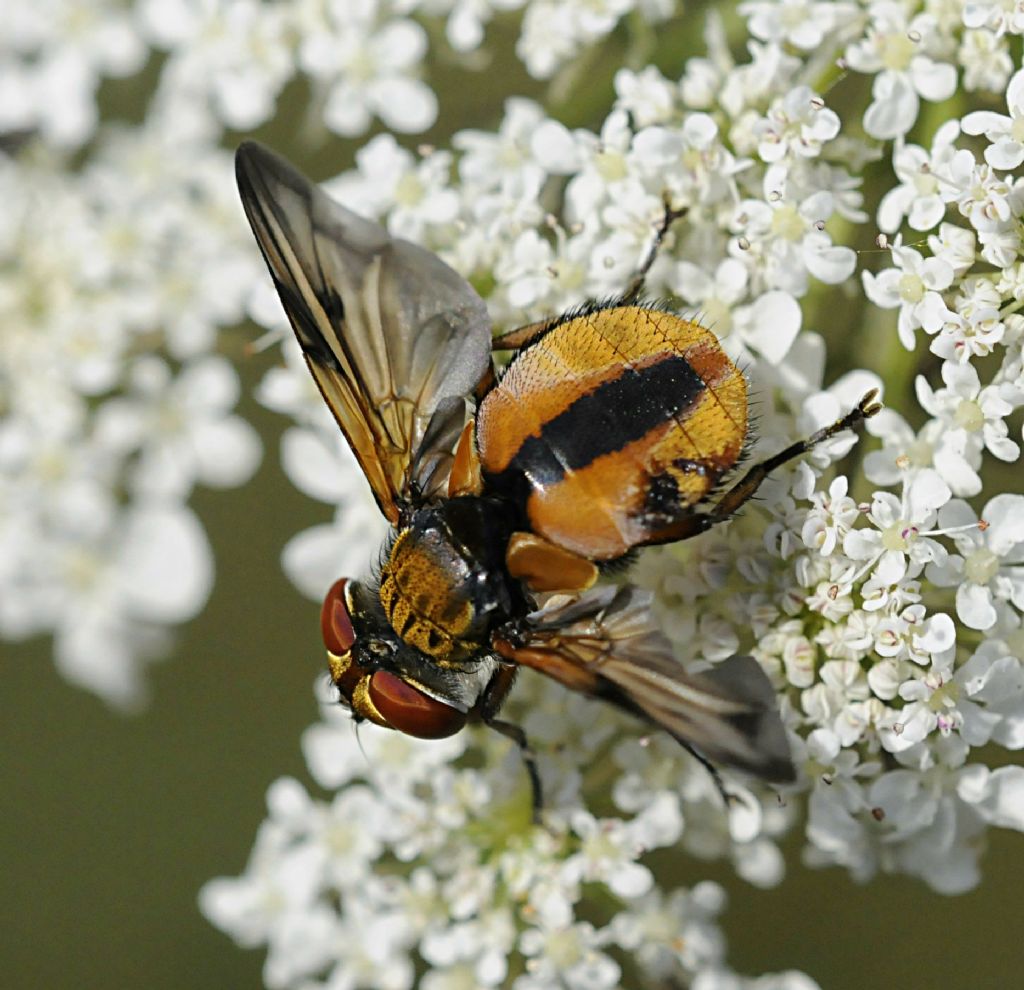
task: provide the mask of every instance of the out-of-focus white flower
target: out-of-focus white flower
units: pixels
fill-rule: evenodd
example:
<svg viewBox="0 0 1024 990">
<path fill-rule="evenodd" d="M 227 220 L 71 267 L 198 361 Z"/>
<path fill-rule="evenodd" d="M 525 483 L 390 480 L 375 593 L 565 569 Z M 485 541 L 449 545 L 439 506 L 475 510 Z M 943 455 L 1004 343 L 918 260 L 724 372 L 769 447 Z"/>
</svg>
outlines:
<svg viewBox="0 0 1024 990">
<path fill-rule="evenodd" d="M 964 4 L 963 15 L 964 24 L 970 28 L 987 28 L 999 35 L 1006 34 L 1024 34 L 1024 12 L 1014 3 L 1008 3 L 1004 0 L 969 0 Z"/>
<path fill-rule="evenodd" d="M 967 114 L 963 119 L 962 125 L 965 133 L 974 135 L 984 133 L 990 144 L 985 150 L 985 159 L 994 169 L 1011 170 L 1017 168 L 1024 160 L 1024 70 L 1013 75 L 1006 92 L 1006 99 L 1009 116 L 989 111 L 977 111 Z"/>
<path fill-rule="evenodd" d="M 127 397 L 108 401 L 102 409 L 98 426 L 100 431 L 139 450 L 139 458 L 131 473 L 132 484 L 141 492 L 166 497 L 187 498 L 197 482 L 213 487 L 235 487 L 250 479 L 261 457 L 260 441 L 250 425 L 231 412 L 239 396 L 238 375 L 226 359 L 210 355 L 188 365 L 173 379 L 168 365 L 154 357 L 139 360 L 132 370 L 132 387 Z"/>
<path fill-rule="evenodd" d="M 994 92 L 1003 89 L 1014 68 L 1007 38 L 988 30 L 965 30 L 957 54 L 957 59 L 963 69 L 962 86 L 967 91 L 983 90 Z"/>
<path fill-rule="evenodd" d="M 602 934 L 587 922 L 580 922 L 571 926 L 547 928 L 532 928 L 520 937 L 520 949 L 527 958 L 527 974 L 514 980 L 514 990 L 540 990 L 553 986 L 562 986 L 570 990 L 607 990 L 618 985 L 621 972 L 619 966 L 599 948 L 605 943 Z"/>
<path fill-rule="evenodd" d="M 820 47 L 829 33 L 849 23 L 857 14 L 856 6 L 851 3 L 839 2 L 821 2 L 817 0 L 749 0 L 740 5 L 740 12 L 746 16 L 751 34 L 761 40 L 777 43 L 789 42 L 800 50 L 811 52 Z"/>
<path fill-rule="evenodd" d="M 260 125 L 273 114 L 278 93 L 296 70 L 289 37 L 290 26 L 284 9 L 249 0 L 142 0 L 136 13 L 141 28 L 155 46 L 170 51 L 170 60 L 164 69 L 165 83 L 173 79 L 173 86 L 189 93 L 197 102 L 209 102 L 211 111 L 228 127 L 243 130 Z"/>
<path fill-rule="evenodd" d="M 610 32 L 622 16 L 638 5 L 636 0 L 534 0 L 526 8 L 522 28 L 516 51 L 531 74 L 539 78 L 549 78 L 560 65 L 567 61 L 585 45 Z M 657 16 L 658 10 L 651 10 L 652 19 Z"/>
<path fill-rule="evenodd" d="M 141 68 L 148 53 L 125 5 L 118 0 L 101 0 L 84 6 L 76 0 L 53 0 L 45 4 L 19 5 L 5 12 L 4 31 L 0 46 L 0 133 L 39 130 L 46 140 L 60 147 L 75 147 L 90 139 L 98 123 L 95 95 L 103 77 L 129 76 Z"/>
<path fill-rule="evenodd" d="M 209 354 L 215 325 L 240 318 L 240 285 L 257 270 L 238 249 L 237 208 L 224 209 L 228 156 L 186 132 L 170 142 L 162 129 L 171 124 L 157 113 L 142 129 L 106 132 L 80 173 L 62 173 L 43 149 L 16 165 L 9 159 L 0 162 L 0 183 L 10 204 L 0 237 L 0 311 L 8 329 L 0 342 L 0 385 L 5 401 L 0 429 L 0 508 L 5 560 L 0 621 L 6 635 L 53 632 L 56 663 L 69 679 L 122 706 L 137 705 L 145 695 L 141 666 L 167 652 L 169 626 L 189 620 L 204 606 L 213 580 L 210 547 L 196 516 L 182 504 L 196 483 L 230 487 L 248 480 L 260 459 L 260 444 L 251 428 L 234 414 L 239 379 L 227 360 Z"/>
<path fill-rule="evenodd" d="M 331 130 L 346 137 L 365 133 L 373 117 L 379 117 L 385 125 L 402 133 L 420 133 L 432 125 L 437 118 L 438 103 L 434 91 L 416 77 L 428 43 L 423 27 L 409 18 L 387 19 L 387 8 L 371 0 L 360 0 L 356 3 L 334 0 L 315 13 L 312 4 L 298 8 L 299 63 L 325 90 L 324 121 Z"/>
</svg>

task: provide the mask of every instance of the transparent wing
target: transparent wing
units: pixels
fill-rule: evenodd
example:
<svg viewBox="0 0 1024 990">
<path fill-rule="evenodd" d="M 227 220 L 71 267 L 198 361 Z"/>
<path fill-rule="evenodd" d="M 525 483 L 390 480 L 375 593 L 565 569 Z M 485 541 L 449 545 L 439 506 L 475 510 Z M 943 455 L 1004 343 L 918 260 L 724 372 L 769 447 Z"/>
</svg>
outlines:
<svg viewBox="0 0 1024 990">
<path fill-rule="evenodd" d="M 681 743 L 716 763 L 738 767 L 770 781 L 785 782 L 795 777 L 783 724 L 776 709 L 773 689 L 760 665 L 750 656 L 736 656 L 705 672 L 687 674 L 674 656 L 669 642 L 652 619 L 650 594 L 630 586 L 604 586 L 572 598 L 556 596 L 527 618 L 527 642 L 520 648 L 498 648 L 512 660 L 550 675 L 572 689 L 610 700 L 665 729 Z"/>
<path fill-rule="evenodd" d="M 465 400 L 489 366 L 491 337 L 486 307 L 470 285 L 436 256 L 341 207 L 276 154 L 254 142 L 244 142 L 236 153 L 236 175 L 244 208 L 313 375 L 369 481 L 383 514 L 396 524 L 403 506 L 437 496 L 447 479 L 453 447 L 465 420 Z"/>
</svg>

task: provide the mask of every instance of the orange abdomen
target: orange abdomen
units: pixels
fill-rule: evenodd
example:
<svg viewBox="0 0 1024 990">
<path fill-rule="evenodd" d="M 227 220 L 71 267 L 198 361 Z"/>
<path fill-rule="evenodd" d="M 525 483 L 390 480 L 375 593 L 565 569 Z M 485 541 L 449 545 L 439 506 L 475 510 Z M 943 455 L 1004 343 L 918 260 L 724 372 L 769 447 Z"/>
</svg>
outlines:
<svg viewBox="0 0 1024 990">
<path fill-rule="evenodd" d="M 674 314 L 635 306 L 616 306 L 567 318 L 517 355 L 498 384 L 483 399 L 476 419 L 477 438 L 486 491 L 523 502 L 530 529 L 547 539 L 592 560 L 613 560 L 637 546 L 674 540 L 693 508 L 737 462 L 747 436 L 747 389 L 745 379 L 709 331 Z"/>
</svg>

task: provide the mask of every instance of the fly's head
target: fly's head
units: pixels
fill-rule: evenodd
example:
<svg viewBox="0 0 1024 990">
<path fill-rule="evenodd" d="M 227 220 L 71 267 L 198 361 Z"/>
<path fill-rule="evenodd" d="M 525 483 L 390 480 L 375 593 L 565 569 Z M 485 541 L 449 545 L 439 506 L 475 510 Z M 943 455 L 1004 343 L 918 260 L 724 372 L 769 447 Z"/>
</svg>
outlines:
<svg viewBox="0 0 1024 990">
<path fill-rule="evenodd" d="M 357 581 L 341 578 L 331 588 L 325 598 L 321 613 L 321 627 L 332 681 L 357 720 L 367 720 L 418 738 L 442 738 L 452 735 L 465 725 L 471 706 L 459 697 L 458 682 L 450 673 L 431 669 L 429 661 L 403 643 L 389 624 L 374 590 Z"/>
</svg>

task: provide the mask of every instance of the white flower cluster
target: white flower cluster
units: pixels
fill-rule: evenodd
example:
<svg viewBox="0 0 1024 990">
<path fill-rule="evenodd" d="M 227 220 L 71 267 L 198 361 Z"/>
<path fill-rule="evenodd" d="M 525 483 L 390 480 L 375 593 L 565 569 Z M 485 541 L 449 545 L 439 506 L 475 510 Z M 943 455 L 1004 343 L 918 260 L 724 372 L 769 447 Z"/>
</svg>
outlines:
<svg viewBox="0 0 1024 990">
<path fill-rule="evenodd" d="M 829 472 L 855 446 L 852 435 L 832 441 L 769 486 L 760 507 L 699 540 L 646 553 L 633 577 L 656 591 L 663 623 L 685 660 L 713 662 L 750 649 L 775 680 L 802 780 L 782 796 L 740 790 L 743 800 L 726 815 L 708 778 L 670 741 L 643 736 L 610 711 L 524 675 L 509 707 L 537 750 L 548 799 L 547 829 L 528 828 L 528 790 L 513 747 L 486 734 L 421 746 L 372 729 L 363 733 L 364 760 L 354 754 L 351 730 L 329 711 L 306 738 L 306 756 L 317 783 L 338 793 L 330 807 L 312 800 L 293 782 L 274 785 L 271 814 L 246 874 L 210 883 L 202 899 L 209 917 L 247 944 L 268 944 L 267 981 L 273 986 L 350 986 L 371 978 L 386 986 L 409 987 L 416 965 L 430 967 L 422 986 L 595 987 L 645 984 L 681 978 L 703 988 L 744 985 L 724 967 L 708 904 L 711 888 L 667 895 L 656 889 L 644 853 L 671 844 L 700 857 L 729 857 L 740 875 L 761 886 L 779 883 L 785 869 L 776 842 L 806 808 L 807 862 L 843 865 L 862 880 L 881 869 L 916 875 L 941 892 L 963 891 L 978 883 L 979 836 L 990 826 L 1024 829 L 1024 770 L 971 761 L 974 746 L 1024 747 L 1024 495 L 996 493 L 980 500 L 977 515 L 965 499 L 981 495 L 991 462 L 1020 456 L 1006 420 L 1024 401 L 1021 367 L 1021 197 L 1012 173 L 1024 154 L 1015 137 L 1021 79 L 992 58 L 981 82 L 968 51 L 1006 52 L 1006 30 L 962 23 L 913 4 L 782 3 L 744 4 L 752 37 L 748 61 L 736 63 L 712 17 L 707 52 L 674 81 L 651 68 L 616 75 L 617 102 L 598 133 L 568 130 L 528 100 L 512 99 L 499 130 L 457 132 L 450 151 L 408 152 L 387 135 L 374 138 L 331 186 L 335 195 L 440 253 L 484 288 L 496 324 L 507 327 L 622 288 L 644 254 L 667 202 L 686 209 L 647 278 L 651 294 L 675 296 L 713 327 L 759 388 L 761 453 L 839 417 L 879 378 L 856 368 L 823 389 L 825 338 L 803 322 L 801 297 L 852 290 L 859 257 L 830 234 L 868 221 L 860 188 L 866 169 L 881 170 L 879 139 L 890 138 L 894 181 L 877 210 L 882 251 L 861 255 L 863 291 L 875 305 L 899 309 L 891 338 L 914 350 L 920 327 L 929 335 L 942 388 L 928 384 L 934 373 L 887 376 L 890 405 L 869 427 L 883 445 L 866 456 L 864 472 L 879 489 L 857 502 L 848 476 Z M 373 552 L 371 526 L 344 523 L 297 536 L 285 558 L 313 593 Z M 973 111 L 936 129 L 931 152 L 905 141 L 926 102 L 950 98 L 960 72 L 978 86 L 1007 88 L 1008 114 Z M 873 78 L 860 138 L 815 85 L 838 61 Z M 292 456 L 291 477 L 312 496 L 369 505 L 349 473 L 303 470 Z M 351 821 L 350 800 L 375 827 L 326 840 L 322 820 Z M 306 419 L 294 441 L 324 462 L 321 424 Z M 319 859 L 309 882 L 289 890 L 291 857 Z M 295 950 L 291 940 L 316 918 L 316 942 Z M 904 222 L 923 239 L 905 246 L 898 233 Z M 789 973 L 768 985 L 808 985 Z M 916 432 L 895 409 L 927 422 Z"/>
<path fill-rule="evenodd" d="M 877 441 L 858 472 L 853 436 L 835 439 L 765 487 L 759 508 L 688 544 L 647 552 L 633 576 L 656 592 L 661 617 L 683 660 L 710 663 L 750 650 L 774 677 L 801 779 L 783 794 L 743 789 L 727 815 L 708 776 L 674 744 L 604 707 L 525 674 L 508 708 L 536 749 L 547 796 L 545 827 L 531 826 L 529 786 L 514 746 L 480 729 L 426 744 L 368 727 L 359 736 L 329 698 L 303 742 L 312 777 L 335 797 L 321 802 L 294 780 L 276 782 L 248 869 L 238 878 L 211 881 L 201 898 L 208 917 L 247 946 L 267 946 L 266 985 L 276 988 L 412 987 L 440 988 L 661 986 L 684 981 L 701 990 L 814 986 L 797 972 L 747 981 L 726 968 L 717 886 L 662 891 L 646 854 L 673 845 L 698 858 L 727 857 L 750 883 L 775 885 L 785 870 L 776 841 L 806 813 L 807 861 L 843 865 L 860 879 L 882 870 L 911 874 L 947 893 L 979 882 L 978 852 L 988 827 L 1024 828 L 1024 769 L 983 764 L 977 746 L 1024 747 L 1024 495 L 1009 492 L 999 466 L 1018 461 L 1024 386 L 1024 179 L 1024 75 L 1016 62 L 1024 21 L 1015 3 L 748 1 L 739 6 L 750 35 L 738 60 L 714 14 L 707 20 L 707 52 L 671 79 L 652 67 L 616 74 L 616 102 L 597 132 L 568 129 L 531 101 L 509 98 L 498 129 L 457 132 L 449 150 L 408 151 L 387 133 L 372 139 L 331 187 L 337 197 L 442 255 L 477 285 L 501 329 L 623 291 L 669 204 L 689 211 L 672 229 L 646 280 L 649 295 L 673 297 L 713 328 L 756 385 L 760 457 L 842 415 L 879 377 L 852 364 L 879 362 L 890 407 L 869 423 Z M 283 443 L 284 470 L 301 491 L 336 507 L 334 521 L 296 535 L 283 555 L 288 575 L 314 599 L 341 573 L 361 574 L 376 553 L 383 524 L 293 344 L 238 207 L 222 133 L 268 121 L 284 87 L 300 77 L 310 83 L 312 128 L 358 136 L 376 120 L 412 134 L 434 124 L 438 100 L 424 81 L 431 19 L 444 18 L 449 45 L 466 53 L 482 45 L 492 14 L 521 12 L 519 56 L 536 77 L 550 76 L 629 16 L 650 22 L 676 13 L 670 0 L 142 0 L 135 4 L 54 1 L 15 6 L 0 42 L 0 259 L 0 636 L 54 632 L 58 662 L 69 677 L 124 705 L 139 698 L 138 660 L 159 655 L 168 625 L 196 614 L 213 580 L 208 543 L 187 502 L 195 484 L 242 484 L 260 456 L 254 434 L 233 412 L 238 386 L 220 330 L 249 313 L 284 345 L 284 361 L 261 382 L 258 399 L 293 420 Z M 144 126 L 97 133 L 95 94 L 102 78 L 139 70 L 150 45 L 167 53 Z M 831 307 L 865 305 L 864 295 L 892 325 L 883 356 L 856 340 L 840 341 L 846 373 L 825 389 L 826 327 L 804 322 Z M 858 255 L 843 242 L 869 224 L 863 182 L 877 186 L 879 250 Z M 85 165 L 73 173 L 63 153 L 78 147 Z M 22 131 L 41 139 L 17 152 Z"/>
<path fill-rule="evenodd" d="M 511 986 L 519 990 L 555 987 L 589 990 L 633 985 L 639 974 L 655 982 L 697 978 L 704 990 L 804 990 L 815 985 L 796 972 L 747 981 L 727 970 L 717 918 L 724 907 L 724 891 L 714 882 L 665 892 L 640 857 L 682 841 L 697 855 L 708 856 L 723 852 L 713 819 L 721 815 L 712 785 L 661 742 L 615 741 L 625 719 L 595 717 L 597 705 L 536 683 L 526 686 L 526 727 L 545 754 L 544 777 L 553 812 L 546 829 L 532 825 L 528 779 L 517 753 L 494 733 L 466 732 L 430 746 L 373 725 L 361 727 L 357 736 L 326 682 L 321 685 L 322 722 L 308 729 L 302 744 L 314 780 L 336 796 L 329 802 L 314 799 L 295 779 L 280 779 L 268 791 L 269 816 L 262 824 L 245 875 L 210 881 L 199 899 L 206 916 L 245 945 L 267 945 L 264 981 L 269 988 L 371 986 L 399 990 L 413 986 L 417 969 L 428 968 L 418 985 L 428 990 Z M 752 797 L 733 822 L 740 841 L 756 846 L 761 829 L 780 831 L 786 818 L 763 824 Z M 600 818 L 582 806 L 581 789 L 612 786 L 621 811 Z M 745 860 L 767 859 L 769 873 L 781 868 L 773 856 L 746 851 Z M 462 766 L 471 751 L 485 770 Z M 584 903 L 591 905 L 585 922 L 575 914 Z M 585 765 L 579 762 L 581 746 L 589 753 Z"/>
<path fill-rule="evenodd" d="M 207 534 L 187 504 L 195 485 L 235 486 L 249 479 L 261 457 L 261 443 L 252 428 L 232 412 L 240 391 L 234 365 L 214 351 L 219 326 L 242 320 L 244 295 L 260 271 L 240 228 L 242 219 L 230 178 L 230 156 L 205 142 L 184 140 L 171 120 L 156 128 L 111 132 L 81 174 L 71 174 L 39 148 L 30 160 L 0 160 L 0 194 L 7 205 L 0 223 L 0 404 L 0 636 L 11 640 L 52 632 L 56 664 L 66 677 L 118 705 L 136 705 L 145 694 L 138 663 L 166 654 L 166 626 L 193 617 L 205 603 L 214 578 Z"/>
<path fill-rule="evenodd" d="M 420 134 L 436 122 L 438 109 L 435 91 L 424 81 L 429 26 L 443 24 L 448 46 L 456 53 L 469 57 L 484 43 L 486 26 L 497 13 L 522 10 L 522 35 L 515 50 L 531 75 L 545 79 L 614 30 L 625 16 L 635 11 L 649 22 L 664 20 L 674 12 L 674 0 L 243 0 L 43 0 L 11 7 L 0 43 L 0 134 L 34 130 L 58 147 L 76 147 L 91 138 L 98 124 L 97 93 L 104 78 L 131 76 L 143 68 L 154 50 L 168 53 L 161 71 L 164 86 L 219 128 L 249 129 L 272 119 L 280 93 L 293 79 L 303 78 L 311 87 L 316 114 L 312 122 L 345 137 L 365 134 L 375 118 L 394 131 Z"/>
</svg>

